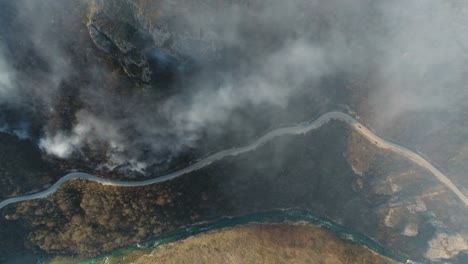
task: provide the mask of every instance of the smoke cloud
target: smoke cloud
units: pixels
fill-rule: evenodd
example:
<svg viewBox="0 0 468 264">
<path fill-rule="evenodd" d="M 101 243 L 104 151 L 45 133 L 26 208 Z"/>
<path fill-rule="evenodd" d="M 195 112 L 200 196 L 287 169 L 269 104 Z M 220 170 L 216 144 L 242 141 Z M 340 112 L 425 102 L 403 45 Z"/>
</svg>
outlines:
<svg viewBox="0 0 468 264">
<path fill-rule="evenodd" d="M 377 127 L 384 128 L 401 116 L 416 111 L 433 111 L 439 109 L 454 111 L 462 107 L 467 94 L 467 57 L 463 45 L 468 32 L 464 31 L 460 18 L 466 4 L 454 1 L 419 0 L 378 2 L 363 0 L 350 2 L 336 1 L 253 1 L 224 3 L 221 10 L 216 1 L 206 1 L 206 5 L 179 2 L 143 3 L 142 11 L 130 19 L 141 20 L 147 10 L 162 15 L 180 7 L 172 21 L 176 31 L 198 32 L 203 41 L 185 33 L 171 46 L 174 55 L 155 50 L 152 58 L 168 67 L 176 64 L 175 59 L 185 54 L 196 70 L 186 75 L 183 70 L 170 84 L 141 84 L 125 76 L 121 67 L 95 47 L 87 28 L 88 1 L 45 1 L 21 0 L 14 3 L 1 2 L 2 10 L 14 11 L 15 17 L 4 18 L 12 31 L 2 33 L 9 37 L 0 48 L 0 103 L 9 102 L 34 113 L 41 122 L 37 140 L 44 153 L 62 158 L 99 156 L 99 165 L 111 169 L 124 165 L 140 172 L 151 166 L 161 166 L 205 143 L 215 145 L 233 131 L 246 135 L 244 140 L 272 126 L 311 119 L 320 112 L 333 109 L 340 105 L 350 105 L 368 116 Z M 148 23 L 142 23 L 142 29 L 154 35 L 162 29 Z M 13 50 L 10 59 L 5 58 L 5 50 Z M 349 92 L 349 83 L 359 80 Z M 307 112 L 313 105 L 318 105 L 313 112 Z M 148 51 L 156 49 L 149 45 Z"/>
<path fill-rule="evenodd" d="M 468 31 L 462 29 L 458 23 L 460 8 L 467 8 L 465 4 L 454 1 L 423 1 L 414 0 L 405 2 L 389 1 L 382 3 L 383 17 L 382 22 L 388 30 L 384 41 L 380 67 L 378 73 L 380 83 L 372 92 L 371 102 L 374 104 L 375 120 L 380 126 L 387 124 L 391 126 L 393 120 L 411 112 L 438 111 L 458 111 L 464 103 L 467 93 L 466 79 L 467 67 L 467 57 L 457 36 L 466 38 Z"/>
<path fill-rule="evenodd" d="M 0 55 L 0 100 L 3 101 L 8 97 L 10 97 L 14 92 L 14 85 L 13 83 L 14 77 L 8 67 L 8 65 L 4 56 L 1 52 Z M 0 44 L 0 51 L 2 51 L 3 50 Z"/>
</svg>

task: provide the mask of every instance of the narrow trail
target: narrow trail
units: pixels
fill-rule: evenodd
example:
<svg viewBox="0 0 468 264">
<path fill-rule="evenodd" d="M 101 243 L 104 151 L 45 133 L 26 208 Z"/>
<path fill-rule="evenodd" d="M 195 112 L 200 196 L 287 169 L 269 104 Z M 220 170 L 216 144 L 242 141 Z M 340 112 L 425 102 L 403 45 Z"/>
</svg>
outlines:
<svg viewBox="0 0 468 264">
<path fill-rule="evenodd" d="M 235 156 L 252 151 L 269 141 L 277 137 L 285 135 L 295 135 L 304 134 L 320 127 L 331 120 L 339 120 L 345 122 L 368 139 L 375 145 L 380 148 L 390 150 L 410 160 L 421 167 L 429 171 L 443 184 L 448 188 L 468 207 L 468 198 L 440 171 L 418 154 L 404 147 L 385 140 L 375 134 L 352 117 L 344 113 L 332 111 L 324 114 L 312 122 L 302 123 L 298 125 L 276 129 L 269 132 L 247 146 L 229 149 L 218 152 L 203 159 L 183 169 L 152 179 L 141 181 L 123 181 L 108 179 L 84 173 L 77 172 L 71 173 L 66 175 L 46 190 L 38 193 L 22 196 L 10 198 L 0 202 L 0 210 L 8 205 L 25 201 L 43 198 L 47 197 L 57 191 L 60 186 L 69 181 L 81 179 L 97 182 L 106 185 L 125 187 L 134 187 L 150 185 L 172 180 L 183 175 L 200 169 L 226 157 L 231 156 Z"/>
</svg>

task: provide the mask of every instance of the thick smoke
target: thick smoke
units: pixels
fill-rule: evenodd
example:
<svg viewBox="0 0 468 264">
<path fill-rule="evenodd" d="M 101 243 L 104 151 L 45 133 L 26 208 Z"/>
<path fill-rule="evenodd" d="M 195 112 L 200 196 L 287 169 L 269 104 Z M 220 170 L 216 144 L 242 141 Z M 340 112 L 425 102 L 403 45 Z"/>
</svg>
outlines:
<svg viewBox="0 0 468 264">
<path fill-rule="evenodd" d="M 296 19 L 295 14 L 300 6 L 277 3 L 266 8 L 259 14 L 261 21 L 256 27 L 262 27 L 267 37 L 283 38 L 283 34 L 287 35 L 273 47 L 247 62 L 243 61 L 245 69 L 238 66 L 222 66 L 220 71 L 209 67 L 198 76 L 191 77 L 191 82 L 183 93 L 173 95 L 163 100 L 158 100 L 145 93 L 134 92 L 131 96 L 123 98 L 111 89 L 99 87 L 99 90 L 81 88 L 80 95 L 86 109 L 77 112 L 74 127 L 67 131 L 49 131 L 40 142 L 40 146 L 48 153 L 63 158 L 67 158 L 85 148 L 102 147 L 103 142 L 107 148 L 109 160 L 106 166 L 113 167 L 129 161 L 135 169 L 141 170 L 145 164 L 166 162 L 186 151 L 196 147 L 203 134 L 227 123 L 235 110 L 252 107 L 267 105 L 286 110 L 291 94 L 295 91 L 305 87 L 328 71 L 322 48 L 314 44 L 306 33 L 302 36 L 292 36 L 286 25 Z M 249 25 L 245 25 L 240 17 L 249 13 L 245 7 L 233 6 L 228 16 L 222 16 L 210 10 L 200 11 L 214 14 L 215 24 L 222 25 L 217 30 L 219 40 L 226 49 L 226 60 L 237 61 L 228 56 L 237 56 L 236 52 L 249 52 L 243 45 L 252 43 L 245 37 L 255 35 L 255 29 L 249 29 Z M 191 25 L 211 25 L 206 21 L 199 21 L 203 17 L 198 14 L 184 18 L 191 21 Z M 280 11 L 286 12 L 282 20 L 272 21 L 269 17 Z M 278 27 L 282 27 L 281 32 L 277 33 Z M 258 50 L 254 46 L 250 52 Z M 103 75 L 109 74 L 101 71 Z"/>
<path fill-rule="evenodd" d="M 12 73 L 8 66 L 8 62 L 7 62 L 5 57 L 4 54 L 0 53 L 0 102 L 2 102 L 6 100 L 6 99 L 14 94 L 14 73 Z M 3 52 L 3 49 L 0 45 L 0 52 Z"/>
<path fill-rule="evenodd" d="M 412 112 L 441 111 L 455 112 L 463 106 L 467 95 L 467 57 L 462 45 L 468 34 L 467 28 L 460 23 L 462 8 L 468 8 L 465 3 L 453 1 L 425 1 L 414 0 L 405 2 L 393 1 L 387 1 L 380 6 L 384 14 L 382 22 L 388 31 L 382 44 L 382 54 L 378 73 L 379 79 L 379 86 L 373 89 L 370 103 L 373 103 L 373 111 L 376 115 L 374 121 L 380 126 L 391 126 L 393 120 Z"/>
<path fill-rule="evenodd" d="M 263 58 L 265 63 L 250 74 L 248 74 L 235 82 L 228 82 L 215 90 L 209 89 L 198 91 L 193 97 L 191 102 L 186 109 L 175 116 L 175 122 L 185 130 L 198 131 L 202 129 L 208 125 L 212 125 L 227 120 L 231 112 L 238 108 L 251 105 L 268 104 L 280 107 L 286 109 L 290 97 L 294 90 L 303 87 L 308 80 L 318 78 L 326 72 L 326 65 L 323 56 L 323 50 L 308 43 L 303 40 L 295 40 L 293 43 L 289 43 L 283 48 Z"/>
<path fill-rule="evenodd" d="M 174 25 L 188 28 L 211 40 L 208 45 L 189 39 L 178 44 L 197 65 L 197 71 L 171 84 L 171 89 L 163 85 L 140 85 L 124 76 L 119 66 L 112 63 L 92 43 L 86 28 L 87 1 L 44 1 L 22 0 L 14 3 L 2 2 L 17 13 L 7 22 L 12 30 L 6 44 L 13 54 L 6 60 L 3 46 L 0 51 L 0 103 L 16 104 L 33 112 L 43 121 L 38 142 L 45 153 L 62 158 L 99 156 L 101 164 L 111 169 L 124 164 L 142 173 L 150 165 L 162 165 L 183 154 L 199 147 L 202 141 L 217 143 L 209 140 L 234 131 L 251 136 L 277 124 L 314 118 L 320 112 L 333 109 L 342 104 L 350 104 L 380 127 L 391 126 L 393 120 L 408 113 L 441 109 L 457 109 L 466 97 L 466 53 L 463 49 L 464 38 L 460 37 L 459 20 L 455 19 L 462 8 L 454 1 L 419 0 L 403 1 L 294 1 L 226 1 L 221 10 L 214 1 L 205 1 L 206 5 L 164 1 L 158 4 L 158 12 L 163 13 L 184 5 L 193 8 L 176 16 Z M 213 59 L 206 59 L 210 50 L 217 51 Z M 359 84 L 346 89 L 354 80 L 364 80 Z M 156 51 L 154 59 L 161 58 L 162 54 Z M 320 105 L 309 113 L 310 105 Z M 13 47 L 19 39 L 23 44 Z"/>
</svg>

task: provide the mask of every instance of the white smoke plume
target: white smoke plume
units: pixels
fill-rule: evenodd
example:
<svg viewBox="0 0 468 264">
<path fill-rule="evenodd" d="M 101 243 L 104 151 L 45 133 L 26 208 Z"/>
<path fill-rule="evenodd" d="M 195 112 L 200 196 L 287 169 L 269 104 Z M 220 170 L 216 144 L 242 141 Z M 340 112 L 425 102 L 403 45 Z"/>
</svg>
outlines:
<svg viewBox="0 0 468 264">
<path fill-rule="evenodd" d="M 466 77 L 468 72 L 468 67 L 466 54 L 457 38 L 460 36 L 465 39 L 468 34 L 468 30 L 461 28 L 458 22 L 460 8 L 467 8 L 468 4 L 455 1 L 440 1 L 430 0 L 426 1 L 412 0 L 403 2 L 395 1 L 387 1 L 381 5 L 384 26 L 388 29 L 382 48 L 381 64 L 379 71 L 380 85 L 371 92 L 376 122 L 380 125 L 388 124 L 391 126 L 393 120 L 411 112 L 438 111 L 457 110 L 463 105 L 467 95 Z"/>
<path fill-rule="evenodd" d="M 86 11 L 86 1 L 43 1 L 21 0 L 13 4 L 20 10 L 16 18 L 17 36 L 28 41 L 33 52 L 46 67 L 16 69 L 0 55 L 0 96 L 6 98 L 16 94 L 46 121 L 39 143 L 45 153 L 63 158 L 86 156 L 85 151 L 99 152 L 105 150 L 106 161 L 104 165 L 112 169 L 125 163 L 139 171 L 153 164 L 163 164 L 186 152 L 197 148 L 202 140 L 209 140 L 234 131 L 247 136 L 280 123 L 303 121 L 314 117 L 317 112 L 334 109 L 337 105 L 350 104 L 368 113 L 373 125 L 382 129 L 406 113 L 441 110 L 457 112 L 462 108 L 467 96 L 467 54 L 463 44 L 468 34 L 460 20 L 460 13 L 468 5 L 460 1 L 415 0 L 378 2 L 367 0 L 350 1 L 246 1 L 250 3 L 226 4 L 221 13 L 211 0 L 176 18 L 191 31 L 198 31 L 220 43 L 220 61 L 181 83 L 178 92 L 169 92 L 163 96 L 152 93 L 152 89 L 164 91 L 163 87 L 144 87 L 122 92 L 117 73 L 95 58 L 103 56 L 90 46 L 76 47 L 78 37 L 90 40 L 83 21 Z M 201 51 L 192 57 L 203 62 L 206 49 L 190 39 L 180 44 L 190 51 L 192 47 Z M 162 1 L 159 12 L 164 12 L 183 2 Z M 345 90 L 350 80 L 364 80 L 363 84 L 350 91 Z M 75 13 L 62 10 L 84 10 Z M 316 104 L 314 111 L 308 112 Z"/>
<path fill-rule="evenodd" d="M 0 41 L 0 103 L 6 103 L 4 102 L 8 100 L 13 98 L 10 98 L 15 94 L 14 81 L 15 76 L 14 75 L 14 71 L 10 68 L 8 63 L 5 57 L 4 51 L 4 47 Z"/>
</svg>

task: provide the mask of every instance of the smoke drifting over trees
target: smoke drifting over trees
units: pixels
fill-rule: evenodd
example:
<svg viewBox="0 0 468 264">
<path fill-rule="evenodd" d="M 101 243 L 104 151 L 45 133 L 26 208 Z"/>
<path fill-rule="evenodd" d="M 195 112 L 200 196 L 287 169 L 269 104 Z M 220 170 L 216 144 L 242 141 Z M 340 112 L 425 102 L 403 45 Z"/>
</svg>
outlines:
<svg viewBox="0 0 468 264">
<path fill-rule="evenodd" d="M 38 143 L 44 153 L 62 158 L 99 155 L 100 164 L 112 168 L 123 164 L 143 173 L 148 165 L 163 164 L 197 147 L 205 140 L 235 131 L 251 136 L 271 126 L 312 119 L 319 113 L 347 103 L 379 128 L 389 127 L 395 119 L 410 112 L 443 111 L 460 114 L 467 96 L 467 54 L 463 46 L 466 32 L 458 21 L 466 5 L 461 1 L 345 1 L 198 1 L 192 4 L 185 1 L 97 1 L 35 1 L 31 0 L 9 1 L 1 0 L 0 5 L 1 21 L 4 26 L 0 31 L 0 118 L 6 131 L 20 131 Z M 138 78 L 141 69 L 150 72 L 151 82 Z M 116 21 L 126 26 L 126 32 L 107 25 Z M 119 16 L 112 13 L 112 9 L 126 11 Z"/>
</svg>

